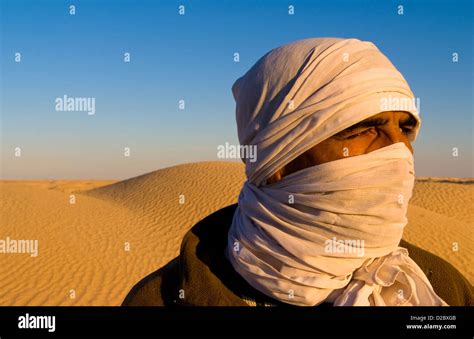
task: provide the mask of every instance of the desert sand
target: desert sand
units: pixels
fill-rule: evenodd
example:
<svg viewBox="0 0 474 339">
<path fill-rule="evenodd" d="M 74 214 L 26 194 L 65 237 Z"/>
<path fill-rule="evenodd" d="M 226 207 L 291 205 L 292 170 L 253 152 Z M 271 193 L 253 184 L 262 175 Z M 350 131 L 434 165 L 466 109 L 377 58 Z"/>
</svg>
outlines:
<svg viewBox="0 0 474 339">
<path fill-rule="evenodd" d="M 236 202 L 242 184 L 245 178 L 242 164 L 235 162 L 202 162 L 171 167 L 119 182 L 109 181 L 0 181 L 0 239 L 38 239 L 38 255 L 34 257 L 27 253 L 0 253 L 0 305 L 120 305 L 130 288 L 143 277 L 159 268 L 177 255 L 182 237 L 197 221 L 216 210 Z M 405 239 L 447 260 L 462 272 L 470 281 L 474 283 L 474 266 L 472 262 L 474 247 L 473 225 L 474 215 L 474 179 L 463 180 L 447 178 L 419 178 L 409 210 L 409 223 L 405 232 Z"/>
</svg>

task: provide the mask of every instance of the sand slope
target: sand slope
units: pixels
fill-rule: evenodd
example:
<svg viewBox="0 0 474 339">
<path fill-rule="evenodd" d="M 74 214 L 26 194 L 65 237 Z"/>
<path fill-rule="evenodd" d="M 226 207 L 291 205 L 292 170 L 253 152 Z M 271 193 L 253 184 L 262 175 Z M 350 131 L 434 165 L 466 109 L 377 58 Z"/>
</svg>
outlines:
<svg viewBox="0 0 474 339">
<path fill-rule="evenodd" d="M 73 181 L 70 188 L 63 182 L 0 182 L 0 239 L 39 239 L 39 255 L 33 258 L 27 254 L 0 254 L 0 305 L 119 305 L 132 286 L 145 275 L 152 272 L 176 256 L 184 233 L 198 221 L 213 211 L 236 202 L 244 177 L 242 165 L 234 163 L 215 162 L 184 165 L 161 170 L 91 191 L 86 190 L 103 183 L 87 182 L 76 196 L 76 204 L 69 204 L 70 191 L 81 189 L 80 183 Z M 75 299 L 70 298 L 71 290 L 75 290 Z M 184 204 L 180 204 L 180 195 L 184 195 Z M 126 251 L 126 242 L 130 244 L 130 251 Z"/>
<path fill-rule="evenodd" d="M 474 180 L 455 180 L 450 181 L 446 179 L 438 180 L 429 178 L 417 180 L 408 213 L 409 222 L 404 233 L 404 239 L 441 257 L 451 263 L 474 284 Z"/>
<path fill-rule="evenodd" d="M 244 178 L 243 167 L 240 163 L 205 162 L 177 166 L 160 170 L 120 182 L 104 181 L 32 181 L 0 182 L 0 239 L 37 239 L 39 243 L 39 255 L 34 258 L 26 254 L 0 254 L 0 305 L 119 305 L 131 287 L 144 276 L 160 267 L 178 254 L 180 242 L 185 232 L 198 221 L 213 211 L 236 202 Z M 471 181 L 454 183 L 448 180 L 442 181 L 425 180 L 417 183 L 409 212 L 409 223 L 405 235 L 406 239 L 450 261 L 473 282 L 474 276 L 472 261 L 474 244 L 473 235 L 473 200 L 474 186 Z M 76 204 L 70 204 L 70 194 L 76 194 Z M 457 253 L 451 249 L 456 241 L 460 247 Z"/>
</svg>

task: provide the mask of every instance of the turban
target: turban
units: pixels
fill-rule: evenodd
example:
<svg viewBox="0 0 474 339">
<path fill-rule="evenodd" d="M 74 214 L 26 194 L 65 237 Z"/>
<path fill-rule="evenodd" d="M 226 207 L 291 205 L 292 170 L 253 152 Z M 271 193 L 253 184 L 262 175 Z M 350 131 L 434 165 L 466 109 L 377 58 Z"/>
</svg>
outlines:
<svg viewBox="0 0 474 339">
<path fill-rule="evenodd" d="M 272 184 L 265 182 L 272 174 L 315 145 L 354 124 L 383 111 L 408 111 L 418 122 L 409 138 L 414 141 L 421 123 L 415 105 L 400 107 L 393 103 L 413 102 L 414 96 L 404 78 L 389 61 L 372 43 L 351 39 L 303 39 L 302 40 L 274 49 L 261 58 L 245 75 L 237 80 L 232 88 L 236 103 L 237 126 L 240 143 L 257 149 L 257 161 L 245 161 L 247 179 L 241 191 L 238 204 L 228 236 L 227 256 L 234 268 L 250 285 L 269 296 L 290 304 L 310 306 L 327 301 L 337 305 L 447 305 L 436 293 L 424 273 L 410 257 L 407 250 L 398 246 L 407 222 L 406 213 L 414 182 L 413 156 L 405 145 L 399 142 L 362 155 L 344 158 L 299 170 Z"/>
<path fill-rule="evenodd" d="M 246 173 L 250 182 L 259 185 L 278 170 L 306 151 L 322 141 L 354 124 L 381 112 L 401 109 L 390 109 L 390 104 L 412 102 L 414 96 L 403 76 L 381 52 L 371 42 L 363 42 L 356 39 L 314 38 L 301 40 L 272 50 L 265 55 L 243 76 L 234 83 L 232 90 L 236 103 L 236 115 L 238 134 L 240 144 L 256 147 L 258 161 L 246 163 Z M 414 140 L 419 129 L 420 121 L 416 107 L 409 105 L 404 110 L 412 114 L 417 120 L 417 125 L 410 139 Z"/>
</svg>

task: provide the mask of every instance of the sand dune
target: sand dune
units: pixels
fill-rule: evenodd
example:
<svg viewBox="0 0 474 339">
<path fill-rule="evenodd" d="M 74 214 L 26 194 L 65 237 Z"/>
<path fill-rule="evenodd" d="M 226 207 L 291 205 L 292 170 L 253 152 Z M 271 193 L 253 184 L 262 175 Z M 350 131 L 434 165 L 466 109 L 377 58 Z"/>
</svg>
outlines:
<svg viewBox="0 0 474 339">
<path fill-rule="evenodd" d="M 37 239 L 39 244 L 38 257 L 18 253 L 0 254 L 0 305 L 119 305 L 131 287 L 144 276 L 160 267 L 178 254 L 181 239 L 186 231 L 198 221 L 213 211 L 236 202 L 244 178 L 243 167 L 240 163 L 206 162 L 176 166 L 160 170 L 120 182 L 106 181 L 0 181 L 0 239 Z M 456 182 L 445 177 L 440 182 L 432 178 L 417 182 L 409 213 L 410 222 L 405 233 L 406 239 L 450 261 L 473 282 L 474 273 L 472 262 L 474 243 L 472 230 L 474 186 L 471 181 Z M 453 242 L 458 244 L 459 251 L 453 251 Z M 71 194 L 75 195 L 75 204 L 71 204 Z"/>
<path fill-rule="evenodd" d="M 451 263 L 467 277 L 474 284 L 474 266 L 473 262 L 474 252 L 474 179 L 457 179 L 449 180 L 445 178 L 423 178 L 416 182 L 414 193 L 409 206 L 408 215 L 409 223 L 404 232 L 404 238 L 408 241 L 437 255 Z"/>
<path fill-rule="evenodd" d="M 3 185 L 16 185 L 27 186 L 46 189 L 51 190 L 55 190 L 67 193 L 70 193 L 76 191 L 82 191 L 98 187 L 112 184 L 117 182 L 117 180 L 47 180 L 41 181 L 21 180 L 10 180 L 8 181 L 0 181 Z"/>
</svg>

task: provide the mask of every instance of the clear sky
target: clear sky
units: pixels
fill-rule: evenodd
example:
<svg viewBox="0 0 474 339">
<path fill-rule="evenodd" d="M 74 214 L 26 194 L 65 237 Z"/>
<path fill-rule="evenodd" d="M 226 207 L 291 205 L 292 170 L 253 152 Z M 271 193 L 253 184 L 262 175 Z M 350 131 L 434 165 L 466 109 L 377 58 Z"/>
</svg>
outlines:
<svg viewBox="0 0 474 339">
<path fill-rule="evenodd" d="M 142 0 L 86 1 L 1 0 L 1 179 L 123 179 L 181 163 L 217 159 L 217 146 L 226 142 L 236 145 L 235 105 L 231 92 L 232 83 L 247 71 L 260 57 L 273 48 L 303 38 L 329 36 L 373 41 L 404 75 L 416 96 L 420 98 L 423 126 L 415 146 L 416 176 L 473 177 L 473 14 L 472 1 L 295 1 L 146 1 Z M 96 113 L 55 111 L 55 99 L 62 96 L 95 98 Z M 178 15 L 178 5 L 185 5 L 185 15 Z M 295 15 L 288 15 L 288 5 L 294 5 Z M 15 147 L 21 147 L 21 157 L 15 157 Z M 130 147 L 130 157 L 124 157 L 124 147 Z M 179 109 L 178 102 L 185 99 L 185 110 Z M 240 62 L 234 62 L 234 52 L 240 53 Z M 21 62 L 16 62 L 14 53 L 21 53 Z M 124 62 L 125 52 L 130 53 L 130 62 Z M 75 5 L 75 15 L 70 15 L 70 5 Z M 403 5 L 403 15 L 398 14 L 398 5 Z M 453 62 L 453 53 L 458 53 L 458 62 Z M 453 147 L 458 148 L 458 157 L 453 156 Z"/>
</svg>

